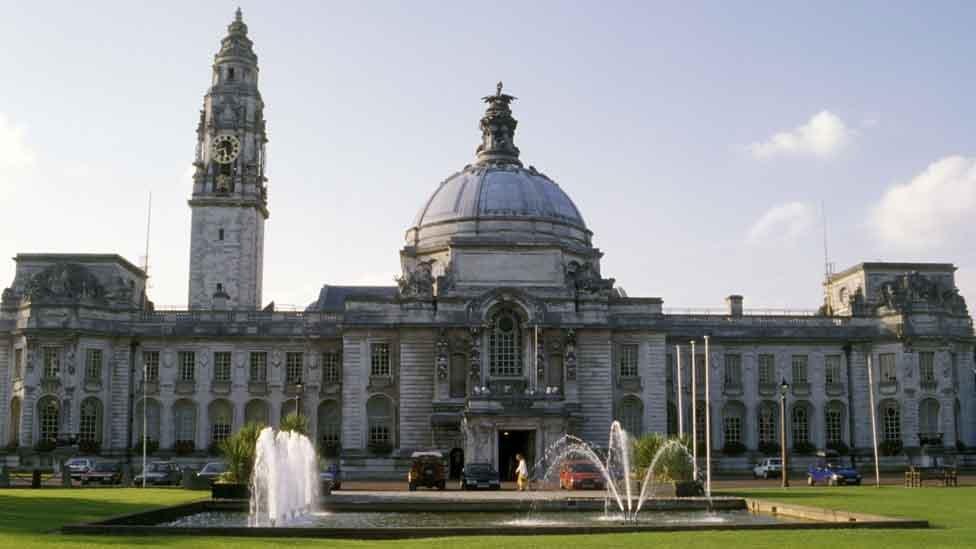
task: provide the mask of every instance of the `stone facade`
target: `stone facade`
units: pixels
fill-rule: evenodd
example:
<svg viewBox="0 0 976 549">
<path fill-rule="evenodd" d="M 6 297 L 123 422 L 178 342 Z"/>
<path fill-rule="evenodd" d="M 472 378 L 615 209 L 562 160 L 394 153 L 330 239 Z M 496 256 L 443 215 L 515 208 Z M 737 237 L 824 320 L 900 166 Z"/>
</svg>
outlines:
<svg viewBox="0 0 976 549">
<path fill-rule="evenodd" d="M 26 460 L 42 454 L 47 440 L 80 440 L 106 454 L 123 456 L 142 439 L 144 411 L 147 437 L 158 443 L 160 455 L 205 456 L 212 444 L 251 420 L 274 425 L 296 408 L 306 415 L 324 453 L 339 455 L 348 476 L 397 476 L 414 449 L 441 448 L 460 461 L 489 461 L 504 469 L 514 450 L 540 458 L 551 443 L 568 432 L 603 446 L 614 419 L 633 432 L 676 432 L 679 421 L 690 431 L 693 396 L 702 406 L 706 363 L 711 401 L 712 446 L 721 466 L 723 450 L 741 446 L 752 456 L 778 442 L 780 383 L 787 381 L 788 441 L 792 448 L 846 446 L 863 453 L 871 447 L 870 391 L 873 386 L 879 437 L 911 448 L 936 437 L 948 448 L 976 445 L 976 392 L 972 320 L 955 284 L 952 264 L 864 263 L 828 279 L 824 308 L 813 314 L 749 314 L 741 296 L 729 296 L 727 311 L 709 314 L 666 314 L 661 299 L 628 297 L 601 273 L 601 256 L 578 208 L 554 181 L 521 161 L 514 139 L 513 97 L 498 90 L 489 96 L 475 161 L 440 184 L 406 232 L 398 284 L 390 287 L 326 286 L 302 313 L 261 309 L 263 227 L 268 215 L 264 168 L 265 131 L 254 52 L 239 14 L 222 44 L 201 118 L 191 205 L 190 292 L 187 311 L 156 311 L 145 295 L 145 273 L 118 256 L 74 254 L 19 254 L 13 283 L 3 293 L 0 316 L 0 442 Z M 691 390 L 693 360 L 701 376 L 695 396 Z"/>
</svg>

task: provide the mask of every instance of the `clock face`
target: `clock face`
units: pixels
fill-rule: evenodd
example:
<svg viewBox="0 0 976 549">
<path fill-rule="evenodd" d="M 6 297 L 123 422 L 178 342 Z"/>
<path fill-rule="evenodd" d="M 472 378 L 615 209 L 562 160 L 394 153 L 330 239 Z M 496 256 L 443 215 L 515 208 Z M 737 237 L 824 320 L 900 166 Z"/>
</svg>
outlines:
<svg viewBox="0 0 976 549">
<path fill-rule="evenodd" d="M 225 134 L 217 137 L 213 142 L 213 157 L 215 161 L 221 164 L 229 164 L 237 157 L 240 151 L 240 141 L 234 136 Z"/>
</svg>

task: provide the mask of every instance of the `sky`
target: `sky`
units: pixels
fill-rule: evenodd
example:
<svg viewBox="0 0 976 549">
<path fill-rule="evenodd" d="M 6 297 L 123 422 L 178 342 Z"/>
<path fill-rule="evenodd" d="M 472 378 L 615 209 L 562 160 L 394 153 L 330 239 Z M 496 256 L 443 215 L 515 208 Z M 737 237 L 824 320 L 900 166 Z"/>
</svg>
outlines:
<svg viewBox="0 0 976 549">
<path fill-rule="evenodd" d="M 602 270 L 630 295 L 662 297 L 666 308 L 722 307 L 727 294 L 743 294 L 746 308 L 816 309 L 823 301 L 825 227 L 828 257 L 838 271 L 863 261 L 941 261 L 958 265 L 957 284 L 970 303 L 976 303 L 976 155 L 973 3 L 817 2 L 812 5 L 778 2 L 444 2 L 242 2 L 241 7 L 258 55 L 268 126 L 269 219 L 265 229 L 264 302 L 300 306 L 313 302 L 323 284 L 393 284 L 405 231 L 437 184 L 474 159 L 485 95 L 501 80 L 513 96 L 522 159 L 556 180 L 578 206 L 603 255 Z M 151 192 L 150 296 L 158 306 L 186 308 L 188 280 L 191 174 L 199 112 L 210 78 L 210 65 L 238 4 L 219 2 L 0 2 L 0 258 L 27 252 L 117 253 L 140 265 L 146 243 L 147 199 Z M 0 264 L 0 288 L 13 280 L 15 264 Z"/>
</svg>

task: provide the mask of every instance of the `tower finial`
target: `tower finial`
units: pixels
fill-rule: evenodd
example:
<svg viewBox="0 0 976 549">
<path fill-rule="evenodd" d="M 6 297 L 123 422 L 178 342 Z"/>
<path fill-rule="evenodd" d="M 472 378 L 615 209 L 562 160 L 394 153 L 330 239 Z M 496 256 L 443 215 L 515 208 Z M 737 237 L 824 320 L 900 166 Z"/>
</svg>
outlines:
<svg viewBox="0 0 976 549">
<path fill-rule="evenodd" d="M 238 6 L 235 13 L 235 21 L 238 22 L 243 22 L 242 19 L 242 11 L 240 7 Z"/>
<path fill-rule="evenodd" d="M 482 131 L 482 143 L 477 147 L 476 154 L 478 163 L 491 163 L 522 164 L 519 160 L 519 149 L 515 146 L 513 138 L 517 123 L 512 114 L 510 106 L 515 97 L 502 92 L 503 84 L 500 80 L 496 86 L 496 94 L 481 98 L 488 106 L 486 111 L 480 122 L 480 127 Z"/>
</svg>

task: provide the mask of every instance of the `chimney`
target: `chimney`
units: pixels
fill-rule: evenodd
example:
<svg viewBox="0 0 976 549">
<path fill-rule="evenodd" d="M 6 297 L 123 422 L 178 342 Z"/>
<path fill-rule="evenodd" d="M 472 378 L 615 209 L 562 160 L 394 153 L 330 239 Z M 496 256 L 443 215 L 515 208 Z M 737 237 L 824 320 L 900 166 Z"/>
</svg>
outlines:
<svg viewBox="0 0 976 549">
<path fill-rule="evenodd" d="M 739 295 L 730 295 L 725 299 L 728 306 L 728 314 L 733 317 L 743 317 L 743 296 Z"/>
<path fill-rule="evenodd" d="M 227 310 L 230 297 L 223 289 L 222 284 L 218 283 L 217 286 L 217 291 L 213 295 L 213 309 L 218 311 Z"/>
</svg>

